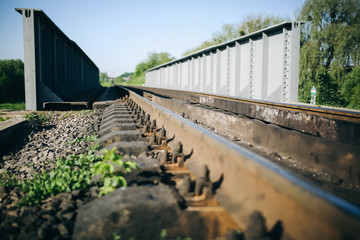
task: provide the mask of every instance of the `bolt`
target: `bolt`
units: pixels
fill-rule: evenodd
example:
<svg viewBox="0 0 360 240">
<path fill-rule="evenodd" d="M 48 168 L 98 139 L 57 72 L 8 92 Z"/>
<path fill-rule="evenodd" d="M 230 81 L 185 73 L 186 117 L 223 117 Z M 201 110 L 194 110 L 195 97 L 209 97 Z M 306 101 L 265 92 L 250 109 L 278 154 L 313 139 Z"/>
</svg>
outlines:
<svg viewBox="0 0 360 240">
<path fill-rule="evenodd" d="M 190 193 L 191 181 L 190 177 L 189 175 L 185 175 L 182 179 L 181 183 L 178 186 L 178 188 L 180 195 L 185 196 L 189 194 Z"/>
<path fill-rule="evenodd" d="M 179 153 L 183 152 L 182 151 L 182 143 L 179 141 L 178 141 L 174 143 L 173 147 L 173 151 L 175 151 Z"/>
<path fill-rule="evenodd" d="M 136 117 L 136 118 L 138 121 L 141 117 L 141 111 L 138 111 Z"/>
<path fill-rule="evenodd" d="M 146 122 L 145 126 L 144 127 L 144 133 L 150 133 L 150 122 Z"/>
<path fill-rule="evenodd" d="M 184 163 L 184 158 L 185 156 L 183 152 L 182 151 L 182 146 L 181 142 L 176 142 L 173 147 L 172 154 L 172 163 L 177 163 L 179 167 L 183 167 Z"/>
<path fill-rule="evenodd" d="M 149 140 L 150 144 L 155 145 L 156 143 L 156 135 L 151 135 Z"/>
<path fill-rule="evenodd" d="M 144 125 L 145 124 L 149 123 L 149 127 L 150 125 L 150 114 L 146 114 L 145 119 Z"/>
<path fill-rule="evenodd" d="M 156 120 L 152 120 L 150 127 L 150 133 L 154 133 L 156 130 Z"/>
<path fill-rule="evenodd" d="M 256 210 L 250 215 L 246 231 L 245 232 L 245 239 L 255 240 L 259 239 L 264 240 L 270 240 L 269 236 L 268 238 L 267 236 L 266 221 L 261 212 Z"/>
<path fill-rule="evenodd" d="M 143 109 L 141 116 L 141 124 L 144 125 L 145 121 L 145 112 Z"/>
<path fill-rule="evenodd" d="M 160 156 L 159 159 L 161 164 L 165 164 L 167 162 L 169 154 L 167 150 L 164 150 L 160 152 Z"/>
<path fill-rule="evenodd" d="M 166 139 L 167 141 L 166 134 L 166 130 L 163 128 L 161 128 L 158 133 L 157 144 L 158 145 L 163 145 L 163 141 L 165 140 L 164 146 L 165 144 L 166 146 Z"/>
<path fill-rule="evenodd" d="M 209 170 L 207 165 L 204 165 L 202 169 L 201 167 L 201 172 L 199 177 L 196 179 L 195 190 L 195 195 L 198 196 L 203 195 L 201 194 L 205 193 L 205 198 L 208 199 L 212 197 L 212 184 L 209 177 Z"/>
</svg>

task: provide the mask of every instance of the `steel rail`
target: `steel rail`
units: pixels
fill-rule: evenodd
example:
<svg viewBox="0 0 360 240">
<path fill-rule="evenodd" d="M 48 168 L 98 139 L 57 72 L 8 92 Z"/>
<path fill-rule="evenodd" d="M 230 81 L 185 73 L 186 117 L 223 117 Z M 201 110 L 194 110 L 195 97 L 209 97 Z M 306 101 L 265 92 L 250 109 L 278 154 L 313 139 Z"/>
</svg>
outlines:
<svg viewBox="0 0 360 240">
<path fill-rule="evenodd" d="M 234 101 L 248 103 L 261 105 L 275 107 L 288 110 L 295 110 L 301 112 L 307 113 L 339 120 L 355 122 L 360 122 L 360 111 L 344 110 L 331 108 L 322 106 L 322 107 L 315 106 L 308 105 L 310 106 L 305 106 L 305 104 L 293 103 L 281 103 L 269 101 L 264 101 L 256 100 L 241 98 L 226 96 L 217 95 L 204 93 L 193 93 L 200 96 L 208 96 L 220 99 L 224 99 Z"/>
<path fill-rule="evenodd" d="M 188 95 L 188 96 L 192 95 L 199 96 L 205 96 L 217 99 L 229 100 L 230 101 L 246 103 L 272 107 L 306 113 L 329 118 L 332 119 L 336 119 L 345 121 L 356 122 L 360 123 L 360 111 L 353 110 L 337 109 L 322 106 L 322 107 L 308 105 L 304 104 L 294 103 L 283 103 L 261 100 L 242 98 L 235 97 L 223 95 L 218 95 L 206 93 L 186 91 L 180 90 L 166 89 L 146 87 L 131 86 L 131 88 L 141 89 L 141 90 L 153 92 L 157 94 L 163 94 L 169 97 L 174 97 L 175 92 L 183 93 L 183 96 Z"/>
<path fill-rule="evenodd" d="M 172 98 L 177 98 L 226 111 L 244 116 L 252 119 L 256 119 L 267 123 L 271 123 L 285 128 L 294 130 L 314 136 L 351 145 L 357 147 L 360 145 L 360 111 L 350 110 L 341 110 L 337 109 L 321 108 L 310 106 L 304 106 L 300 104 L 288 104 L 275 102 L 247 99 L 218 95 L 174 90 L 133 86 L 126 88 L 142 94 L 150 99 L 152 94 Z"/>
<path fill-rule="evenodd" d="M 154 119 L 156 119 L 158 126 L 164 126 L 170 136 L 175 135 L 175 139 L 182 142 L 185 150 L 189 152 L 193 150 L 192 157 L 187 161 L 186 165 L 195 176 L 199 174 L 198 170 L 203 164 L 207 164 L 210 170 L 211 181 L 215 181 L 223 177 L 223 181 L 215 196 L 222 205 L 239 225 L 244 228 L 247 224 L 249 215 L 256 210 L 261 211 L 266 218 L 268 229 L 277 224 L 282 225 L 285 238 L 298 239 L 357 239 L 360 233 L 360 209 L 353 205 L 335 196 L 330 194 L 299 179 L 280 167 L 273 164 L 264 158 L 253 153 L 248 150 L 210 132 L 131 91 L 129 91 L 129 97 L 133 100 Z"/>
</svg>

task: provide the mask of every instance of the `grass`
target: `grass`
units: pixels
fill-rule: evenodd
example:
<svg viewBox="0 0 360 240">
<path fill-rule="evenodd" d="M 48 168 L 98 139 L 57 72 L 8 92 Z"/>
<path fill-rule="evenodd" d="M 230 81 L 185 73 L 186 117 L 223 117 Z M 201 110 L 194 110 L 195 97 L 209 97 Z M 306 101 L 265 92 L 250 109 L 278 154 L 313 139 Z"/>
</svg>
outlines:
<svg viewBox="0 0 360 240">
<path fill-rule="evenodd" d="M 122 83 L 122 85 L 143 85 L 145 82 L 145 75 L 142 75 L 136 78 L 133 78 L 133 79 L 126 82 Z"/>
<path fill-rule="evenodd" d="M 0 103 L 0 109 L 18 110 L 25 110 L 25 102 L 21 102 L 17 103 Z"/>
<path fill-rule="evenodd" d="M 35 113 L 25 114 L 24 117 L 25 119 L 30 122 L 39 121 L 41 123 L 43 123 L 49 121 L 48 116 L 47 118 L 46 113 L 42 112 L 44 113 L 39 113 L 39 114 L 37 113 L 33 114 Z"/>
<path fill-rule="evenodd" d="M 103 81 L 99 83 L 104 87 L 111 87 L 115 85 L 111 82 L 109 81 L 108 81 Z"/>
<path fill-rule="evenodd" d="M 0 122 L 3 122 L 7 120 L 11 119 L 11 117 L 4 117 L 0 116 Z"/>
</svg>

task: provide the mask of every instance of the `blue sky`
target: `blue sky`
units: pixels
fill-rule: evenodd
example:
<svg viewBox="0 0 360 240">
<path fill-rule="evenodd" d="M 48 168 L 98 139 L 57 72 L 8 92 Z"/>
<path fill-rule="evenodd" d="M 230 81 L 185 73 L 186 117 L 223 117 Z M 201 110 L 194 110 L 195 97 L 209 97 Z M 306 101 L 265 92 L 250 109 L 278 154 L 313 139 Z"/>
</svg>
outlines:
<svg viewBox="0 0 360 240">
<path fill-rule="evenodd" d="M 262 14 L 286 17 L 295 20 L 295 14 L 302 6 L 305 0 L 244 0 L 178 0 L 156 0 L 152 1 L 140 0 L 47 0 L 0 0 L 0 59 L 23 59 L 24 52 L 23 45 L 22 16 L 13 9 L 17 7 L 24 8 L 41 8 L 67 36 L 78 44 L 96 64 L 102 72 L 106 72 L 111 76 L 116 76 L 126 72 L 133 72 L 138 63 L 146 59 L 149 52 L 168 52 L 177 59 L 187 50 L 199 45 L 204 41 L 211 39 L 213 33 L 220 30 L 223 24 L 240 22 L 246 16 L 252 14 Z"/>
</svg>

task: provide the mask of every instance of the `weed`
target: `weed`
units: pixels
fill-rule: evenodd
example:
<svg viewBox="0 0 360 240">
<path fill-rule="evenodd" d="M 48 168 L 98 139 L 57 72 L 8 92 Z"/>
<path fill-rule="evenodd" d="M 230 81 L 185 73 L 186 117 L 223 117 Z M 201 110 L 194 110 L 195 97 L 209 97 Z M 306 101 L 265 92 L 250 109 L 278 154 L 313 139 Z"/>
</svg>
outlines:
<svg viewBox="0 0 360 240">
<path fill-rule="evenodd" d="M 97 142 L 93 145 L 89 146 L 89 150 L 94 150 L 94 151 L 99 149 L 99 142 Z"/>
<path fill-rule="evenodd" d="M 20 200 L 18 206 L 38 204 L 44 199 L 62 192 L 70 192 L 76 189 L 84 189 L 89 187 L 92 178 L 96 175 L 102 175 L 100 183 L 99 181 L 100 190 L 99 197 L 113 191 L 117 188 L 127 185 L 124 175 L 125 172 L 129 172 L 138 167 L 136 163 L 132 161 L 123 161 L 121 155 L 116 154 L 116 148 L 110 150 L 105 150 L 103 156 L 96 155 L 94 151 L 100 147 L 97 141 L 86 154 L 72 155 L 65 158 L 60 158 L 56 160 L 57 167 L 49 171 L 45 171 L 40 174 L 34 174 L 33 179 L 27 179 L 23 181 L 18 180 L 15 176 L 11 176 L 6 172 L 0 176 L 0 185 L 4 185 L 9 188 L 19 187 L 28 194 Z M 86 141 L 95 142 L 98 135 L 84 136 L 80 141 Z M 34 117 L 28 114 L 30 120 Z M 49 161 L 46 161 L 45 165 L 49 165 Z M 35 164 L 31 163 L 27 166 L 32 166 Z"/>
<path fill-rule="evenodd" d="M 79 113 L 81 115 L 90 115 L 95 111 L 93 110 L 80 110 Z"/>
<path fill-rule="evenodd" d="M 63 116 L 62 115 L 60 119 L 63 120 L 69 117 L 67 113 L 66 112 Z"/>
<path fill-rule="evenodd" d="M 117 240 L 121 239 L 121 236 L 119 235 L 115 232 L 113 232 L 112 237 L 113 235 L 113 240 Z"/>
<path fill-rule="evenodd" d="M 11 189 L 19 185 L 20 182 L 19 181 L 16 177 L 15 175 L 10 175 L 6 170 L 1 174 L 0 175 L 0 186 L 4 186 L 10 189 Z"/>
<path fill-rule="evenodd" d="M 97 141 L 98 137 L 98 135 L 97 134 L 93 134 L 93 135 L 81 137 L 79 137 L 70 141 L 70 144 L 74 144 L 76 143 L 89 141 L 91 143 Z"/>
<path fill-rule="evenodd" d="M 7 120 L 11 119 L 11 117 L 2 117 L 1 115 L 0 120 L 0 122 L 3 122 Z"/>
<path fill-rule="evenodd" d="M 31 205 L 39 203 L 48 196 L 53 196 L 62 192 L 70 192 L 76 189 L 83 189 L 89 186 L 92 176 L 91 168 L 93 162 L 101 160 L 102 156 L 96 156 L 92 150 L 87 153 L 78 155 L 72 155 L 66 158 L 59 158 L 56 163 L 57 166 L 54 170 L 46 171 L 40 174 L 35 174 L 33 179 L 29 180 L 27 179 L 23 182 L 19 184 L 23 191 L 28 193 L 20 202 L 19 205 Z"/>
<path fill-rule="evenodd" d="M 101 179 L 104 185 L 100 189 L 99 196 L 105 195 L 109 193 L 114 191 L 117 187 L 126 187 L 127 183 L 124 177 L 124 173 L 123 171 L 127 172 L 131 172 L 131 169 L 137 169 L 138 167 L 136 163 L 132 161 L 123 161 L 121 155 L 116 154 L 116 147 L 111 150 L 104 149 L 104 156 L 103 160 L 94 164 L 93 171 L 94 175 L 102 175 Z M 115 172 L 115 167 L 119 168 Z"/>
<path fill-rule="evenodd" d="M 118 187 L 126 186 L 127 184 L 123 174 L 137 168 L 137 163 L 130 161 L 123 161 L 121 156 L 116 154 L 116 148 L 105 152 L 104 156 L 97 156 L 93 150 L 89 150 L 88 153 L 77 155 L 72 155 L 65 158 L 61 158 L 56 161 L 57 167 L 49 171 L 45 171 L 40 174 L 34 174 L 33 179 L 27 179 L 23 181 L 18 180 L 15 176 L 11 176 L 5 172 L 4 174 L 0 175 L 0 185 L 4 185 L 9 188 L 20 187 L 23 192 L 27 192 L 27 195 L 19 202 L 18 206 L 38 204 L 44 199 L 62 192 L 70 192 L 76 189 L 84 189 L 90 186 L 91 179 L 96 175 L 101 175 L 100 190 L 99 197 L 113 191 Z M 32 162 L 29 166 L 33 166 Z M 118 169 L 114 170 L 116 166 Z"/>
<path fill-rule="evenodd" d="M 37 118 L 35 114 L 31 113 L 32 114 L 25 114 L 24 117 L 27 121 L 32 122 L 37 120 Z"/>
<path fill-rule="evenodd" d="M 49 121 L 49 119 L 46 115 L 45 113 L 42 113 L 38 114 L 39 121 L 42 123 Z"/>
<path fill-rule="evenodd" d="M 32 122 L 38 122 L 43 123 L 49 121 L 49 120 L 46 115 L 45 113 L 41 113 L 39 114 L 35 113 L 31 113 L 29 114 L 25 114 L 24 117 L 27 121 Z"/>
<path fill-rule="evenodd" d="M 160 240 L 166 240 L 167 233 L 166 229 L 163 229 L 160 234 Z"/>
</svg>

